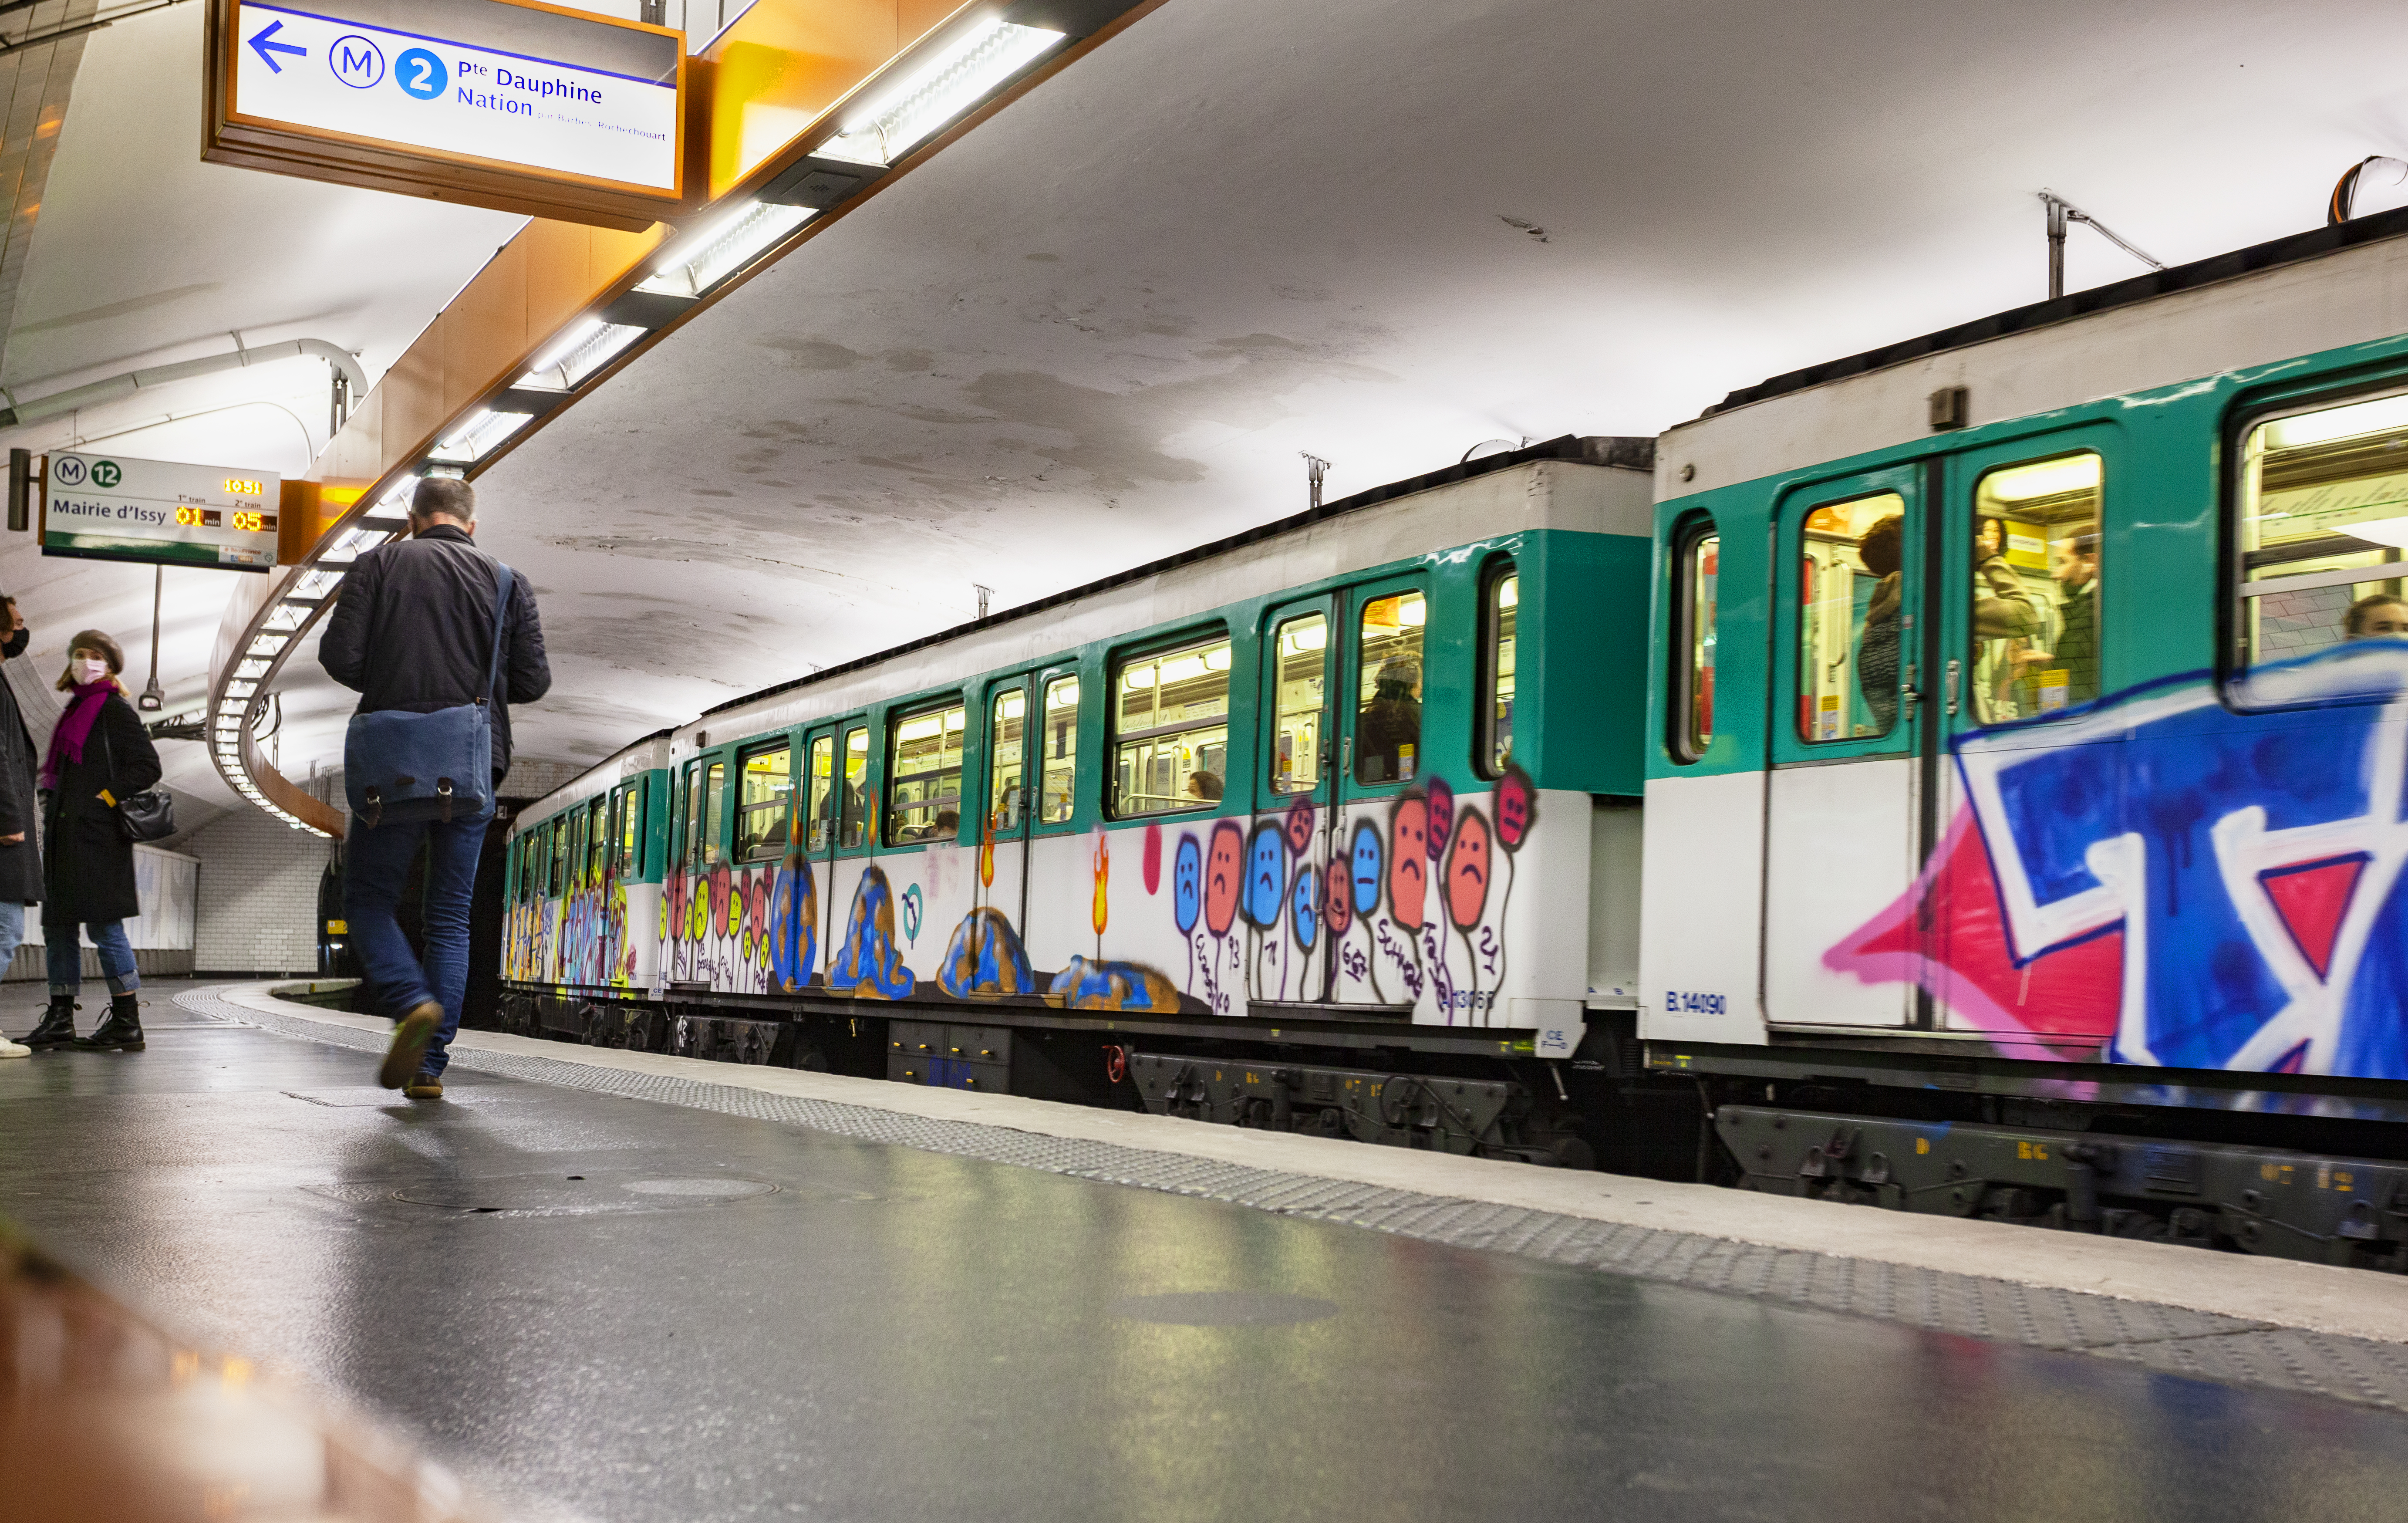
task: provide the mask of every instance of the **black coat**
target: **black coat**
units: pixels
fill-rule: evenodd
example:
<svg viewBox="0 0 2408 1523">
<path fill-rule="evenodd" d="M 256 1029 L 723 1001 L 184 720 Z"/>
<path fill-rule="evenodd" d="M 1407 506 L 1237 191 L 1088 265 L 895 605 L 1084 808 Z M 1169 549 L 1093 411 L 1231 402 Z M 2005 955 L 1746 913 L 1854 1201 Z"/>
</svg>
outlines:
<svg viewBox="0 0 2408 1523">
<path fill-rule="evenodd" d="M 466 531 L 440 523 L 419 536 L 380 547 L 359 557 L 349 573 L 321 640 L 320 664 L 337 682 L 362 694 L 357 713 L 394 710 L 426 712 L 473 702 L 483 692 L 494 648 L 494 611 L 500 563 L 476 547 Z M 524 575 L 516 571 L 503 632 L 506 644 L 500 676 L 489 697 L 496 784 L 508 770 L 511 750 L 509 703 L 533 703 L 546 695 L 552 682 L 534 594 Z"/>
<path fill-rule="evenodd" d="M 63 762 L 46 811 L 47 888 L 43 916 L 45 925 L 87 924 L 132 918 L 140 913 L 132 844 L 122 834 L 113 808 L 97 796 L 105 788 L 118 800 L 153 786 L 163 774 L 160 760 L 135 708 L 112 691 L 84 744 L 80 762 Z"/>
<path fill-rule="evenodd" d="M 7 682 L 0 679 L 0 837 L 22 833 L 24 839 L 16 844 L 0 844 L 0 903 L 34 903 L 42 898 L 43 879 L 36 783 L 38 762 L 17 700 Z"/>
</svg>

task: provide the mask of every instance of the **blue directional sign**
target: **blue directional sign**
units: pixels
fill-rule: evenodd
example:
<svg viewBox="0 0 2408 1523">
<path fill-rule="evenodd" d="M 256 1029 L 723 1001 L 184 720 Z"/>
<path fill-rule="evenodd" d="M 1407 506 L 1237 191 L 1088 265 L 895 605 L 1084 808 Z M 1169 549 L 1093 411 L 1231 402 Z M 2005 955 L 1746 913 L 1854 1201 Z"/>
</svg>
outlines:
<svg viewBox="0 0 2408 1523">
<path fill-rule="evenodd" d="M 308 57 L 308 49 L 274 39 L 282 27 L 282 22 L 272 22 L 250 39 L 250 45 L 271 72 L 281 74 L 282 66 L 277 55 L 281 54 L 302 57 Z"/>
</svg>

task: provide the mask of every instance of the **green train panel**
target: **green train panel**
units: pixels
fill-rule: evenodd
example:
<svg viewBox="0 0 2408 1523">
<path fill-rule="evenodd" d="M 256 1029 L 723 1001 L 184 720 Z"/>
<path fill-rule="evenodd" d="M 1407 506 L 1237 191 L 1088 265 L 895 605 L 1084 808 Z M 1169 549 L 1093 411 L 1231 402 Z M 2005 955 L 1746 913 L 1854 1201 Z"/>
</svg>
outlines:
<svg viewBox="0 0 2408 1523">
<path fill-rule="evenodd" d="M 1649 480 L 1641 470 L 1543 459 L 1355 510 L 1094 589 L 712 712 L 670 739 L 670 855 L 655 924 L 666 983 L 681 991 L 1205 1017 L 1353 1018 L 1528 1031 L 1543 1050 L 1568 1055 L 1592 997 L 1627 1000 L 1635 991 L 1635 899 L 1624 892 L 1602 970 L 1592 979 L 1591 878 L 1599 809 L 1630 817 L 1641 787 Z"/>
<path fill-rule="evenodd" d="M 1666 435 L 1659 447 L 1654 610 L 1656 661 L 1647 745 L 1641 1035 L 1660 1043 L 1976 1042 L 2014 1056 L 2191 1070 L 2408 1078 L 2408 826 L 2401 818 L 2408 706 L 2408 352 L 2396 303 L 2408 255 L 2398 239 L 2328 253 L 1733 406 Z M 1972 427 L 1930 427 L 1970 406 Z"/>
<path fill-rule="evenodd" d="M 545 986 L 557 993 L 652 991 L 660 985 L 658 923 L 666 841 L 668 732 L 662 730 L 524 810 L 509 838 L 502 976 L 509 984 Z"/>
</svg>

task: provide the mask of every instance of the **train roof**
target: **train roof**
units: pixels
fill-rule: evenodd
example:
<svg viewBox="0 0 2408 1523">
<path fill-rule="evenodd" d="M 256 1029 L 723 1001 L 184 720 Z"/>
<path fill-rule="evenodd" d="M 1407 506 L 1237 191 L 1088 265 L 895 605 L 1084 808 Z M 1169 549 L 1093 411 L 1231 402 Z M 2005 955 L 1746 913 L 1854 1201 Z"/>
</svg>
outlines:
<svg viewBox="0 0 2408 1523">
<path fill-rule="evenodd" d="M 901 655 L 1035 615 L 1096 594 L 1398 498 L 1532 462 L 1561 460 L 1647 471 L 1653 469 L 1656 442 L 1651 437 L 1565 436 L 1377 487 L 992 614 L 725 701 L 696 715 L 697 721 L 878 665 Z"/>
<path fill-rule="evenodd" d="M 2363 244 L 2408 234 L 2408 206 L 2260 243 L 2191 263 L 2029 305 L 1774 377 L 1731 393 L 1700 416 L 1709 418 L 1730 409 L 1956 349 L 2326 255 Z"/>
</svg>

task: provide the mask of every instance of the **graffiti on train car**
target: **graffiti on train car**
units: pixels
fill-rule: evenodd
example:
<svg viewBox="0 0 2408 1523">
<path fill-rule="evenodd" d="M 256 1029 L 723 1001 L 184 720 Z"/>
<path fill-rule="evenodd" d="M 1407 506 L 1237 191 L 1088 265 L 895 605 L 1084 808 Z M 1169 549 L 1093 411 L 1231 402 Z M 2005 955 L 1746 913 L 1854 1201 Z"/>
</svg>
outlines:
<svg viewBox="0 0 2408 1523">
<path fill-rule="evenodd" d="M 593 986 L 628 986 L 634 980 L 638 967 L 636 944 L 629 935 L 626 884 L 613 878 L 597 884 L 580 884 L 561 900 L 537 899 L 513 905 L 504 920 L 504 976 L 517 980 Z"/>
<path fill-rule="evenodd" d="M 1226 817 L 1183 826 L 1174 821 L 1045 843 L 1081 857 L 1076 901 L 1056 905 L 1077 927 L 1078 941 L 1033 962 L 1025 927 L 996 892 L 997 841 L 880 858 L 813 862 L 791 849 L 781 863 L 671 870 L 663 889 L 660 927 L 669 978 L 738 993 L 816 993 L 874 1000 L 1015 1000 L 1084 1011 L 1238 1014 L 1257 1001 L 1430 1007 L 1441 1022 L 1485 1024 L 1509 971 L 1506 923 L 1519 855 L 1538 826 L 1537 790 L 1517 768 L 1484 797 L 1460 797 L 1436 778 L 1396 797 L 1329 810 L 1304 799 L 1254 818 Z M 1017 872 L 1033 844 L 1008 840 Z M 1131 915 L 1125 904 L 1141 892 L 1146 912 Z M 1135 865 L 1116 873 L 1115 853 Z"/>
<path fill-rule="evenodd" d="M 2408 906 L 2398 883 L 2408 855 L 2408 651 L 2388 642 L 2341 647 L 2253 675 L 2253 712 L 2228 706 L 2206 676 L 2155 685 L 2102 702 L 2078 720 L 1967 736 L 1955 749 L 1964 801 L 1914 887 L 1826 955 L 1824 963 L 1870 983 L 1915 982 L 1946 1006 L 1956 1023 L 1998 1033 L 2103 1040 L 2115 1061 L 2178 1067 L 2408 1078 Z"/>
</svg>

